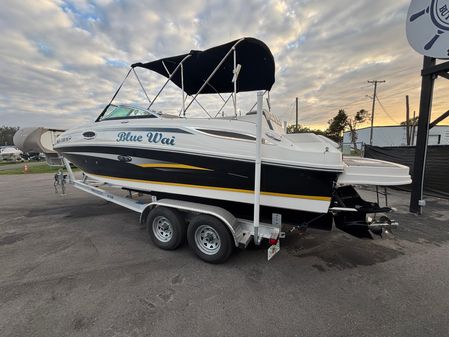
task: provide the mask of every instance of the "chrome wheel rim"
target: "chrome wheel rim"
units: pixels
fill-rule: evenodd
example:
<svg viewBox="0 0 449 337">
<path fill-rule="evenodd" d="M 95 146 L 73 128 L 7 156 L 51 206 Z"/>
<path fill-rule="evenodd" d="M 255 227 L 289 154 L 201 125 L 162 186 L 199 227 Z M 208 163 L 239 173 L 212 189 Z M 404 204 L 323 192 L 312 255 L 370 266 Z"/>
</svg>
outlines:
<svg viewBox="0 0 449 337">
<path fill-rule="evenodd" d="M 158 216 L 153 220 L 152 229 L 154 234 L 157 239 L 162 242 L 167 242 L 171 240 L 173 236 L 173 228 L 170 222 L 166 217 L 162 216 Z"/>
<path fill-rule="evenodd" d="M 205 254 L 209 255 L 213 255 L 217 253 L 220 249 L 221 245 L 221 241 L 219 236 L 216 230 L 210 226 L 206 225 L 200 225 L 195 232 L 195 242 L 197 247 Z"/>
</svg>

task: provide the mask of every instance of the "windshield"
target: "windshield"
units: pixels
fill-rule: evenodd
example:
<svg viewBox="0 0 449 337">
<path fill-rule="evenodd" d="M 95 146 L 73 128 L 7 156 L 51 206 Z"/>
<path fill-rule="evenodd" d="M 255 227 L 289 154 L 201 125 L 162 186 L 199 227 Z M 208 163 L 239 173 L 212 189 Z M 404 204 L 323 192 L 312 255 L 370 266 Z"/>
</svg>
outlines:
<svg viewBox="0 0 449 337">
<path fill-rule="evenodd" d="M 110 105 L 100 120 L 122 119 L 137 118 L 156 118 L 156 115 L 147 110 L 134 107 L 130 107 L 118 106 Z"/>
</svg>

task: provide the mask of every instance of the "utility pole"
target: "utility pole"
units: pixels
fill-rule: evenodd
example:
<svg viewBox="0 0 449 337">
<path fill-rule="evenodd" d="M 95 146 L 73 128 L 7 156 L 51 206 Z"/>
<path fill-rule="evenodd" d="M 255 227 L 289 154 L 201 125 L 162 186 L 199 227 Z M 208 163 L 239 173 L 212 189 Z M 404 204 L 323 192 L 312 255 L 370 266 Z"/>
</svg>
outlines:
<svg viewBox="0 0 449 337">
<path fill-rule="evenodd" d="M 411 133 L 411 145 L 414 146 L 415 133 L 416 125 L 417 124 L 416 121 L 416 111 L 414 111 L 413 114 L 413 119 Z"/>
<path fill-rule="evenodd" d="M 406 140 L 408 147 L 410 144 L 410 116 L 409 101 L 409 97 L 410 96 L 406 95 Z"/>
<path fill-rule="evenodd" d="M 373 84 L 374 84 L 374 93 L 372 99 L 373 99 L 372 106 L 371 122 L 370 139 L 370 145 L 372 145 L 373 135 L 374 114 L 375 112 L 375 104 L 377 92 L 377 87 L 378 83 L 384 83 L 387 81 L 383 80 L 382 81 L 378 80 L 371 80 L 373 81 L 368 81 L 368 83 Z"/>
<path fill-rule="evenodd" d="M 299 129 L 298 124 L 298 118 L 299 102 L 298 97 L 296 97 L 296 131 L 297 133 Z"/>
</svg>

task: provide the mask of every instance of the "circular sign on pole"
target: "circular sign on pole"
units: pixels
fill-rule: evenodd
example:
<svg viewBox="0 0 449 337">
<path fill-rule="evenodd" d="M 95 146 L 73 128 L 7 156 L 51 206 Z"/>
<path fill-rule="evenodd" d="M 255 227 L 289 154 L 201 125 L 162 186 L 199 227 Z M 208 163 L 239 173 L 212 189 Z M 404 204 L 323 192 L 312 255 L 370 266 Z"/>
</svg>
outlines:
<svg viewBox="0 0 449 337">
<path fill-rule="evenodd" d="M 434 58 L 445 59 L 449 59 L 449 0 L 412 0 L 408 11 L 406 27 L 407 38 L 411 46 L 420 54 Z"/>
</svg>

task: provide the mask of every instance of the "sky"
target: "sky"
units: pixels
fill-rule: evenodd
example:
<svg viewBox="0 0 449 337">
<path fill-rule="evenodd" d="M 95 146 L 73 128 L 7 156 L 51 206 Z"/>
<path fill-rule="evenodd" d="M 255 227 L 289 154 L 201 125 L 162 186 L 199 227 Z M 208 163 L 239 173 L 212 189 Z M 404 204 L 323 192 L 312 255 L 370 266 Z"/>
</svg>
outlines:
<svg viewBox="0 0 449 337">
<path fill-rule="evenodd" d="M 293 122 L 295 118 L 295 97 L 299 97 L 299 123 L 314 128 L 326 128 L 328 120 L 342 108 L 351 116 L 361 109 L 371 110 L 372 85 L 367 80 L 385 80 L 385 84 L 379 84 L 375 120 L 375 125 L 393 125 L 405 120 L 405 94 L 410 96 L 411 111 L 418 110 L 421 78 L 422 58 L 409 46 L 405 34 L 405 22 L 409 0 L 338 0 L 261 1 L 255 0 L 239 0 L 217 1 L 195 0 L 184 1 L 60 0 L 2 0 L 0 6 L 0 125 L 21 126 L 40 126 L 68 128 L 94 120 L 111 98 L 132 63 L 143 62 L 184 53 L 194 49 L 205 49 L 246 36 L 258 38 L 270 47 L 276 62 L 276 81 L 271 91 L 271 109 L 283 120 Z M 170 84 L 154 105 L 154 109 L 176 114 L 181 104 L 181 92 Z M 117 99 L 117 103 L 134 103 L 146 106 L 145 98 L 135 77 L 131 76 Z M 154 97 L 163 81 L 161 77 L 141 69 L 137 72 L 150 97 Z M 434 99 L 434 115 L 447 110 L 444 94 L 449 85 L 438 79 Z M 240 112 L 245 113 L 255 101 L 256 93 L 245 93 L 239 101 Z M 203 105 L 216 112 L 221 103 L 217 98 L 205 97 Z M 206 117 L 197 106 L 187 113 L 194 117 Z M 225 112 L 231 114 L 232 108 L 230 103 Z"/>
</svg>

